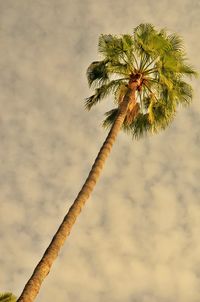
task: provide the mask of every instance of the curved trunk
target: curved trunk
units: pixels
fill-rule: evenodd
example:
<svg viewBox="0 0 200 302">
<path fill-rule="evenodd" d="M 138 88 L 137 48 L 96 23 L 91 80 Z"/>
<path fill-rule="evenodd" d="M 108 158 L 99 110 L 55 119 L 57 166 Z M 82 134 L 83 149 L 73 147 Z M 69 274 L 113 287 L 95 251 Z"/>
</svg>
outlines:
<svg viewBox="0 0 200 302">
<path fill-rule="evenodd" d="M 58 254 L 66 239 L 69 235 L 73 225 L 75 222 L 82 209 L 82 208 L 89 197 L 99 177 L 100 173 L 107 158 L 116 139 L 118 133 L 122 125 L 126 115 L 130 100 L 133 100 L 135 93 L 135 89 L 129 88 L 128 92 L 124 98 L 124 100 L 121 105 L 118 115 L 110 131 L 97 156 L 90 172 L 81 190 L 78 195 L 73 204 L 70 208 L 64 219 L 45 252 L 42 258 L 36 267 L 31 277 L 25 286 L 23 292 L 16 302 L 32 302 L 36 297 L 40 289 L 42 283 L 46 276 L 47 276 L 54 261 L 57 258 Z"/>
</svg>

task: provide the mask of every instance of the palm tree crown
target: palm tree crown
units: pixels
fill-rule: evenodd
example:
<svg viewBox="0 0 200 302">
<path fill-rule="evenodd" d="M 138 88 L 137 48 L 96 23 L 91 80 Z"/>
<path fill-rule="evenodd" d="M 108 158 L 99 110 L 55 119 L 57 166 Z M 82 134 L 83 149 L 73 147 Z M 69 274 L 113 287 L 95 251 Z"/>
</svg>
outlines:
<svg viewBox="0 0 200 302">
<path fill-rule="evenodd" d="M 95 93 L 86 100 L 85 106 L 89 110 L 96 104 L 111 93 L 114 93 L 117 107 L 106 113 L 106 118 L 103 124 L 106 127 L 110 127 L 115 120 L 123 99 L 131 82 L 139 80 L 136 91 L 136 103 L 129 106 L 126 117 L 123 123 L 122 129 L 128 131 L 135 137 L 139 137 L 147 132 L 157 132 L 161 129 L 165 129 L 174 118 L 178 104 L 186 105 L 190 103 L 192 98 L 192 86 L 184 81 L 186 76 L 192 76 L 197 74 L 190 64 L 189 66 L 185 53 L 182 39 L 176 34 L 167 34 L 165 29 L 158 31 L 150 24 L 142 24 L 135 28 L 132 35 L 125 34 L 118 37 L 111 35 L 101 35 L 99 39 L 99 52 L 104 56 L 102 60 L 93 62 L 87 69 L 87 76 L 89 85 L 95 88 Z"/>
</svg>

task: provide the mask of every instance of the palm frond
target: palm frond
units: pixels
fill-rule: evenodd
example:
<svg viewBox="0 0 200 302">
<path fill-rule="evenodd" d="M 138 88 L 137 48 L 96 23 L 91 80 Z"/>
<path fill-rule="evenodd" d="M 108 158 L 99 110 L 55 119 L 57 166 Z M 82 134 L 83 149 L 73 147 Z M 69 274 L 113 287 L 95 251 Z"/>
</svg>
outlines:
<svg viewBox="0 0 200 302">
<path fill-rule="evenodd" d="M 149 23 L 141 23 L 140 25 L 134 28 L 133 32 L 136 39 L 141 38 L 143 42 L 144 41 L 147 40 L 151 35 L 155 33 L 155 29 L 153 25 Z"/>
<path fill-rule="evenodd" d="M 133 46 L 134 44 L 132 36 L 128 34 L 123 34 L 122 37 L 123 50 L 128 53 L 129 53 L 133 50 Z"/>
<path fill-rule="evenodd" d="M 151 56 L 151 58 L 156 58 L 164 53 L 169 50 L 170 44 L 169 46 L 169 42 L 165 37 L 165 31 L 163 30 L 159 32 L 155 30 L 154 26 L 150 24 L 142 24 L 135 28 L 134 33 L 135 50 L 138 54 L 140 56 L 144 55 L 149 56 Z"/>
<path fill-rule="evenodd" d="M 177 81 L 174 85 L 174 87 L 172 91 L 168 92 L 169 94 L 169 98 L 170 100 L 175 102 L 178 105 L 184 105 L 182 106 L 188 105 L 190 104 L 192 100 L 193 92 L 192 86 L 184 81 L 180 80 L 181 81 Z"/>
<path fill-rule="evenodd" d="M 184 65 L 183 63 L 180 67 L 180 73 L 183 75 L 189 76 L 191 78 L 193 76 L 197 78 L 198 77 L 198 73 L 192 65 L 184 63 Z"/>
<path fill-rule="evenodd" d="M 136 57 L 134 53 L 134 44 L 133 37 L 130 35 L 129 35 L 125 34 L 127 35 L 122 35 L 122 40 L 124 55 L 124 60 L 130 67 L 128 68 L 132 71 L 135 69 L 133 68 L 138 68 L 138 62 Z"/>
<path fill-rule="evenodd" d="M 124 130 L 132 135 L 132 137 L 138 139 L 143 136 L 148 134 L 149 133 L 153 134 L 165 129 L 173 120 L 175 116 L 176 112 L 177 111 L 173 110 L 173 107 L 168 106 L 167 108 L 165 105 L 160 103 L 153 106 L 152 107 L 151 117 L 150 118 L 150 113 L 146 113 L 146 114 L 139 113 L 138 115 L 129 126 L 126 126 Z"/>
<path fill-rule="evenodd" d="M 197 77 L 198 74 L 192 66 L 193 65 L 188 64 L 186 58 L 179 52 L 169 52 L 166 54 L 155 64 L 160 72 L 163 71 L 161 72 L 169 73 L 170 76 L 170 78 L 173 72 L 173 76 L 181 76 L 185 75 L 186 76 L 193 76 Z"/>
<path fill-rule="evenodd" d="M 105 35 L 101 34 L 99 38 L 99 51 L 104 57 L 110 61 L 117 62 L 119 61 L 119 57 L 121 56 L 123 52 L 123 48 L 122 39 L 117 37 L 113 35 Z"/>
<path fill-rule="evenodd" d="M 125 78 L 129 76 L 132 71 L 130 65 L 127 63 L 113 62 L 108 64 L 107 70 L 109 74 L 124 76 Z"/>
<path fill-rule="evenodd" d="M 116 73 L 118 68 L 122 65 L 121 68 L 125 67 L 125 71 L 121 72 L 123 73 L 127 74 L 127 72 L 133 71 L 135 63 L 134 61 L 135 59 L 133 51 L 133 40 L 131 36 L 129 35 L 122 35 L 119 37 L 112 35 L 101 35 L 99 39 L 99 52 L 103 55 L 104 59 L 109 61 L 110 69 L 110 71 Z M 115 71 L 111 70 L 115 65 L 116 69 Z"/>
<path fill-rule="evenodd" d="M 181 37 L 175 33 L 168 35 L 168 37 L 167 38 L 171 46 L 171 50 L 177 52 L 183 52 L 184 48 L 183 44 L 183 40 L 182 37 Z"/>
<path fill-rule="evenodd" d="M 115 93 L 119 86 L 124 84 L 124 79 L 116 79 L 118 80 L 113 80 L 111 81 L 107 84 L 101 85 L 100 87 L 95 89 L 95 94 L 87 98 L 86 99 L 85 104 L 85 108 L 89 110 L 95 105 L 110 94 L 111 92 Z"/>
<path fill-rule="evenodd" d="M 101 61 L 96 61 L 90 64 L 87 70 L 87 73 L 86 73 L 89 85 L 90 87 L 92 84 L 99 85 L 104 84 L 108 82 L 109 78 L 107 68 L 107 66 L 106 66 L 108 62 L 105 60 Z"/>
<path fill-rule="evenodd" d="M 134 120 L 131 124 L 125 127 L 125 130 L 126 132 L 131 134 L 134 139 L 138 139 L 146 135 L 151 129 L 151 125 L 148 118 L 148 114 L 144 114 L 140 113 Z"/>
<path fill-rule="evenodd" d="M 4 292 L 6 293 L 0 293 L 0 302 L 16 302 L 16 298 L 13 294 L 9 292 Z"/>
<path fill-rule="evenodd" d="M 105 113 L 106 118 L 104 120 L 102 126 L 103 124 L 103 127 L 107 129 L 111 127 L 113 124 L 117 116 L 119 109 L 117 108 L 115 108 Z"/>
</svg>

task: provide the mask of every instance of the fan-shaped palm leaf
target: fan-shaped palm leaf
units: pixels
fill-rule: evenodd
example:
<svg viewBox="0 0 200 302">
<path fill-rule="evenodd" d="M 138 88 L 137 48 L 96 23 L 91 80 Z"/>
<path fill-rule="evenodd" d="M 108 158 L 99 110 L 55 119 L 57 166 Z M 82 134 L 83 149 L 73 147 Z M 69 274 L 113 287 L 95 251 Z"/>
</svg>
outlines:
<svg viewBox="0 0 200 302">
<path fill-rule="evenodd" d="M 90 65 L 87 70 L 87 77 L 89 85 L 90 87 L 93 83 L 93 85 L 101 85 L 106 84 L 109 80 L 108 72 L 107 67 L 107 65 L 108 61 L 104 60 L 100 61 L 96 61 L 90 64 Z"/>
</svg>

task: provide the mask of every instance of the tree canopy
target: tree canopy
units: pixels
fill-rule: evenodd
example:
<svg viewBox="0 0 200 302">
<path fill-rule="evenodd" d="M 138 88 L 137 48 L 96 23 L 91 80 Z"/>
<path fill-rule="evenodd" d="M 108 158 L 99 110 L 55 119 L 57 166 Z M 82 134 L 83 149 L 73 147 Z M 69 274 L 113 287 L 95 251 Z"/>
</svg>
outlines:
<svg viewBox="0 0 200 302">
<path fill-rule="evenodd" d="M 99 39 L 98 49 L 101 56 L 101 60 L 91 63 L 87 70 L 87 75 L 89 86 L 95 90 L 93 95 L 86 99 L 85 106 L 89 110 L 103 99 L 112 94 L 114 95 L 114 101 L 117 106 L 105 114 L 106 117 L 103 123 L 103 127 L 110 127 L 113 123 L 117 115 L 120 104 L 128 88 L 128 84 L 132 77 L 138 76 L 141 80 L 141 84 L 137 89 L 136 93 L 137 105 L 137 113 L 132 120 L 127 118 L 124 121 L 122 129 L 131 134 L 135 137 L 139 137 L 147 132 L 156 133 L 160 130 L 166 128 L 173 120 L 176 114 L 177 108 L 180 104 L 184 106 L 190 104 L 192 97 L 192 86 L 184 80 L 188 77 L 196 76 L 197 74 L 193 67 L 189 64 L 185 52 L 182 38 L 174 33 L 169 35 L 165 29 L 157 30 L 150 24 L 141 24 L 134 29 L 132 35 L 126 34 L 118 36 L 109 34 L 108 35 L 102 34 Z"/>
</svg>

